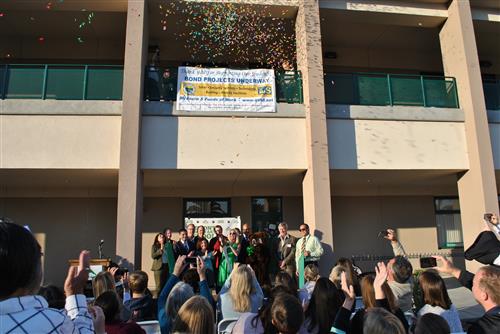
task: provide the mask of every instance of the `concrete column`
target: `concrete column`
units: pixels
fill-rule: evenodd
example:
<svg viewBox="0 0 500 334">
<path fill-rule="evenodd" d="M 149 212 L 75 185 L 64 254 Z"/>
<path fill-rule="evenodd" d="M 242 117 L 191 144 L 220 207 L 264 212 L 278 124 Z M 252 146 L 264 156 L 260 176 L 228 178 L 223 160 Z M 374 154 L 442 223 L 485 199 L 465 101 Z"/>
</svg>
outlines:
<svg viewBox="0 0 500 334">
<path fill-rule="evenodd" d="M 462 226 L 465 249 L 469 247 L 483 227 L 482 218 L 485 212 L 498 212 L 498 203 L 491 144 L 480 69 L 469 0 L 453 0 L 448 9 L 448 18 L 440 32 L 440 39 L 443 63 L 445 75 L 456 77 L 459 101 L 465 115 L 465 129 L 469 162 L 469 170 L 458 178 L 458 189 L 460 201 Z M 470 270 L 474 270 L 478 264 L 467 261 L 466 267 Z"/>
<path fill-rule="evenodd" d="M 323 273 L 331 269 L 333 261 L 333 240 L 330 183 L 326 113 L 324 91 L 323 68 L 320 25 L 319 6 L 317 0 L 300 0 L 296 23 L 297 65 L 302 74 L 304 99 L 306 114 L 305 124 L 306 128 L 307 152 L 308 167 L 303 180 L 303 193 L 304 221 L 309 224 L 315 235 L 319 237 L 325 249 L 325 254 L 322 258 L 320 265 Z"/>
<path fill-rule="evenodd" d="M 117 221 L 116 256 L 132 268 L 141 268 L 141 245 L 142 223 L 143 177 L 140 164 L 141 114 L 143 94 L 144 71 L 146 63 L 148 43 L 147 17 L 147 0 L 128 0 L 124 74 L 122 123 L 121 130 L 120 165 L 118 190 Z"/>
</svg>

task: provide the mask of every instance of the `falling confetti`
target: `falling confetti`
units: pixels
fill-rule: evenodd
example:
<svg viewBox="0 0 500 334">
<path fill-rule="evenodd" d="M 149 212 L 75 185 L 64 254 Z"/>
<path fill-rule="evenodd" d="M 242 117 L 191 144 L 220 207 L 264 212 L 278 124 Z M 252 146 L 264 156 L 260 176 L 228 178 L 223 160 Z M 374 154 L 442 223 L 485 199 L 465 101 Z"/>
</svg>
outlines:
<svg viewBox="0 0 500 334">
<path fill-rule="evenodd" d="M 189 50 L 193 60 L 199 61 L 204 58 L 213 63 L 230 58 L 235 62 L 244 63 L 257 63 L 264 66 L 278 66 L 286 60 L 294 62 L 295 58 L 295 41 L 293 24 L 292 20 L 286 18 L 287 11 L 283 10 L 278 17 L 271 15 L 270 7 L 266 6 L 258 10 L 251 6 L 245 6 L 232 3 L 213 3 L 175 2 L 171 1 L 159 5 L 161 29 L 166 32 L 170 24 L 177 26 L 175 35 L 176 39 L 184 43 L 185 48 Z M 174 18 L 170 19 L 173 15 L 178 15 Z"/>
</svg>

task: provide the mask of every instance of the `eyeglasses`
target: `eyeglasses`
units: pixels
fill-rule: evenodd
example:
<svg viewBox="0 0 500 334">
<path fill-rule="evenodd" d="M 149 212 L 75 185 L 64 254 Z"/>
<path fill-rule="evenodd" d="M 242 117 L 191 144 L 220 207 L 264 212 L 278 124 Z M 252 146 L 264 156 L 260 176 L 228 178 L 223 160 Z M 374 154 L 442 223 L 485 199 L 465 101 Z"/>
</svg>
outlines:
<svg viewBox="0 0 500 334">
<path fill-rule="evenodd" d="M 237 233 L 233 232 L 228 233 L 231 235 L 237 235 L 235 234 Z"/>
<path fill-rule="evenodd" d="M 307 231 L 307 229 L 305 228 L 300 228 L 299 231 Z"/>
</svg>

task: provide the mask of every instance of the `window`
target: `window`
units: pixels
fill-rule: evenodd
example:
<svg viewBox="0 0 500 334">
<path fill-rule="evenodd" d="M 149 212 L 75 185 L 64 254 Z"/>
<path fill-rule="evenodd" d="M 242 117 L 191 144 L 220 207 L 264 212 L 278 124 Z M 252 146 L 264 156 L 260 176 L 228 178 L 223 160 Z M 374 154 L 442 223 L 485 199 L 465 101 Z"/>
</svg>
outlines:
<svg viewBox="0 0 500 334">
<path fill-rule="evenodd" d="M 438 239 L 438 245 L 439 249 L 459 248 L 463 247 L 463 241 L 460 211 L 460 207 L 458 198 L 435 198 L 434 200 Z"/>
<path fill-rule="evenodd" d="M 193 218 L 210 218 L 231 217 L 231 212 L 230 199 L 224 198 L 197 198 L 195 199 L 184 199 L 184 217 Z"/>
<path fill-rule="evenodd" d="M 252 201 L 252 228 L 254 232 L 260 231 L 264 231 L 268 232 L 274 236 L 277 232 L 277 224 L 282 221 L 282 197 L 253 197 L 251 201 Z"/>
</svg>

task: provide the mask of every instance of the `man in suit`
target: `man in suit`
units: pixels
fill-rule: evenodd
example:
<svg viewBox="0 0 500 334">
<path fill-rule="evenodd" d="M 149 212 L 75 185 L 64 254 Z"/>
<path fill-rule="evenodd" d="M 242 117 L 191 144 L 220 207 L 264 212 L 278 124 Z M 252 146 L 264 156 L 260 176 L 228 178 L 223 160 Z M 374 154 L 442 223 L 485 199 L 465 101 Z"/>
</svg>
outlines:
<svg viewBox="0 0 500 334">
<path fill-rule="evenodd" d="M 190 256 L 192 256 L 194 252 L 195 248 L 194 243 L 187 238 L 187 230 L 183 228 L 183 229 L 179 230 L 180 240 L 176 243 L 175 248 L 175 253 L 176 257 L 183 255 Z"/>
<path fill-rule="evenodd" d="M 287 272 L 294 279 L 296 270 L 295 257 L 296 245 L 297 239 L 289 234 L 288 233 L 288 227 L 287 223 L 283 222 L 278 225 L 278 229 L 279 233 L 278 238 L 276 253 L 279 260 L 278 265 L 280 270 Z"/>
<path fill-rule="evenodd" d="M 250 244 L 250 240 L 251 230 L 249 224 L 246 223 L 242 225 L 242 233 L 240 242 L 241 244 L 241 248 L 240 252 L 238 256 L 238 262 L 241 263 L 245 264 L 248 255 L 247 252 L 247 248 Z"/>
</svg>

